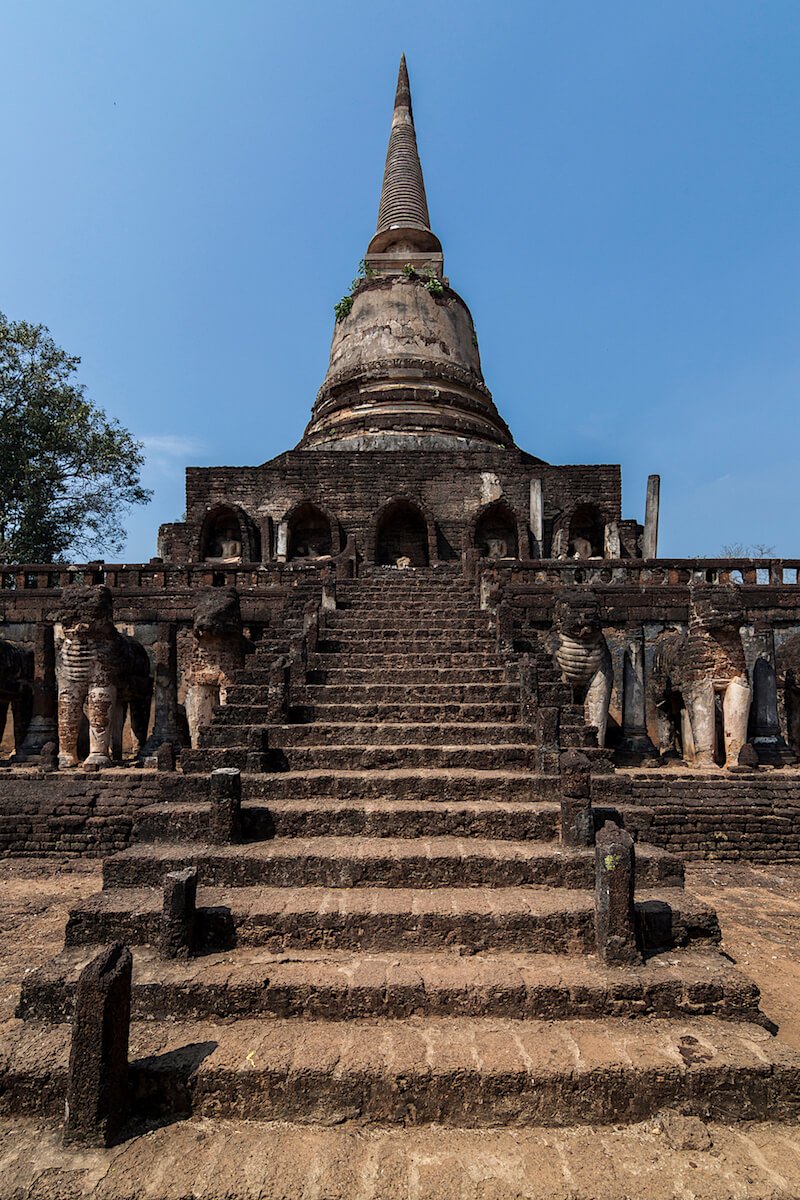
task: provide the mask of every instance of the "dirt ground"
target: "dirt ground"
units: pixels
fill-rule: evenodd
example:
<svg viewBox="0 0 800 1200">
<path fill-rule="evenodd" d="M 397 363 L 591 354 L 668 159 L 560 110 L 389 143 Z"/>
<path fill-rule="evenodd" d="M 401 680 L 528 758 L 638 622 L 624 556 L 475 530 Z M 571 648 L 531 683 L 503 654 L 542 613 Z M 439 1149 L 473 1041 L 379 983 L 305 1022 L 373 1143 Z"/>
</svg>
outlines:
<svg viewBox="0 0 800 1200">
<path fill-rule="evenodd" d="M 631 1126 L 593 1128 L 505 1130 L 312 1128 L 292 1125 L 203 1120 L 181 1122 L 146 1133 L 108 1151 L 64 1151 L 56 1128 L 25 1121 L 0 1121 L 0 1200 L 311 1200 L 630 1200 L 783 1200 L 800 1197 L 800 1126 L 709 1124 L 688 1140 L 699 1148 L 674 1149 L 675 1139 L 659 1120 Z M 687 885 L 718 908 L 725 937 L 725 949 L 762 988 L 762 1007 L 784 1040 L 800 1048 L 800 869 L 703 864 L 689 865 Z M 22 976 L 60 949 L 69 904 L 99 887 L 100 864 L 46 860 L 0 861 L 0 1021 L 11 1020 Z"/>
</svg>

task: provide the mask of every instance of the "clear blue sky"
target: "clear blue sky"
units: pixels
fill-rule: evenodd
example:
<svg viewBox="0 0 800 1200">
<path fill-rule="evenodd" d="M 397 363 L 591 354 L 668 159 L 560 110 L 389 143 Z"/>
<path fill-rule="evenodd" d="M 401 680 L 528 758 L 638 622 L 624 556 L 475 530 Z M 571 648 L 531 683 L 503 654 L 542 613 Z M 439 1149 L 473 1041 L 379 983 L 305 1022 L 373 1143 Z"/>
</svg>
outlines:
<svg viewBox="0 0 800 1200">
<path fill-rule="evenodd" d="M 81 373 L 91 396 L 146 442 L 152 505 L 131 515 L 125 558 L 136 562 L 154 554 L 157 525 L 182 515 L 184 465 L 259 463 L 296 444 L 326 369 L 335 302 L 347 288 L 374 228 L 398 59 L 406 51 L 433 227 L 444 243 L 446 271 L 475 316 L 487 381 L 520 446 L 554 463 L 622 462 L 625 515 L 642 518 L 646 475 L 662 473 L 662 554 L 715 554 L 725 542 L 769 542 L 784 556 L 800 554 L 796 527 L 800 382 L 800 4 L 797 0 L 497 1 L 219 0 L 68 0 L 4 0 L 0 46 L 3 186 L 0 190 L 0 306 L 9 316 L 45 323 L 61 346 L 83 357 Z"/>
</svg>

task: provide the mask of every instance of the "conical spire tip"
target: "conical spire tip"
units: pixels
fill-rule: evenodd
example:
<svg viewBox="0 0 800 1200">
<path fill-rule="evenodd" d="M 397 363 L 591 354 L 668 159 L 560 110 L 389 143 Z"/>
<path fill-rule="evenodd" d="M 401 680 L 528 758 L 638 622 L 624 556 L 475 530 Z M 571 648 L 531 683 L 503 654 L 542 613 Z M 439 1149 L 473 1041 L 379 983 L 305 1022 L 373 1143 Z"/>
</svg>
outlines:
<svg viewBox="0 0 800 1200">
<path fill-rule="evenodd" d="M 398 74 L 398 79 L 394 106 L 395 110 L 401 108 L 407 108 L 411 116 L 412 110 L 409 79 L 405 54 L 403 53 L 401 57 Z"/>
</svg>

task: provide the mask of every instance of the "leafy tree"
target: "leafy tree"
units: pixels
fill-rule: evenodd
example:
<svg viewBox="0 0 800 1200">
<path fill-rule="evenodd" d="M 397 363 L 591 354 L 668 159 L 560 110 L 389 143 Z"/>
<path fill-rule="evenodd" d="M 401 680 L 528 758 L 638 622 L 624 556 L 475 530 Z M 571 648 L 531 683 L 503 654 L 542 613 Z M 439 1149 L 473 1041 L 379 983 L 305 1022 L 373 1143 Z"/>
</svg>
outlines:
<svg viewBox="0 0 800 1200">
<path fill-rule="evenodd" d="M 121 549 L 125 538 L 120 516 L 132 505 L 146 504 L 152 494 L 141 486 L 142 446 L 119 423 L 86 398 L 84 386 L 74 380 L 80 359 L 57 347 L 46 327 L 22 321 L 11 322 L 0 312 L 0 562 L 43 562 L 61 559 L 68 550 L 72 556 Z"/>
</svg>

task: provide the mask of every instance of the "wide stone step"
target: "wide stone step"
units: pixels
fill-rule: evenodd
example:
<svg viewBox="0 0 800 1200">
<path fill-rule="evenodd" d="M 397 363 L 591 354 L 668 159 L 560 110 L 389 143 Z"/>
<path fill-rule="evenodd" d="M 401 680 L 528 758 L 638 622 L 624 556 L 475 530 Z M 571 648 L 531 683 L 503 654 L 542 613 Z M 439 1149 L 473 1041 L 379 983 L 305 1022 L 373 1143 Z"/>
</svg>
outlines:
<svg viewBox="0 0 800 1200">
<path fill-rule="evenodd" d="M 326 631 L 320 638 L 317 647 L 318 653 L 355 655 L 378 652 L 377 648 L 384 646 L 390 654 L 435 654 L 498 653 L 494 633 L 471 637 L 427 631 L 420 627 L 416 635 L 402 638 L 382 639 L 353 632 Z"/>
<path fill-rule="evenodd" d="M 448 950 L 460 956 L 490 949 L 577 955 L 593 954 L 595 942 L 594 897 L 587 889 L 523 888 L 292 888 L 259 886 L 228 888 L 198 888 L 198 939 L 202 949 L 260 946 L 278 953 L 300 949 L 361 951 Z M 106 889 L 78 903 L 70 912 L 64 941 L 69 946 L 121 941 L 134 945 L 157 943 L 162 899 L 161 887 Z M 721 936 L 715 910 L 678 887 L 637 890 L 637 918 L 642 946 L 649 950 L 717 944 Z"/>
<path fill-rule="evenodd" d="M 520 727 L 520 706 L 517 698 L 512 701 L 468 702 L 431 702 L 393 700 L 387 701 L 372 700 L 363 702 L 332 702 L 325 700 L 317 700 L 306 708 L 310 720 L 322 722 L 361 723 L 371 721 L 383 723 L 399 722 L 422 723 L 448 722 L 470 724 L 512 723 Z"/>
<path fill-rule="evenodd" d="M 645 1120 L 666 1106 L 686 1113 L 728 1121 L 795 1119 L 800 1109 L 800 1056 L 755 1024 L 702 1017 L 544 1021 L 503 1018 L 426 1017 L 397 1020 L 303 1021 L 253 1018 L 236 1022 L 134 1022 L 131 1029 L 129 1074 L 134 1105 L 150 1118 L 184 1116 L 333 1123 L 435 1124 L 464 1126 L 601 1124 Z M 63 1110 L 69 1049 L 69 1026 L 20 1021 L 8 1027 L 0 1055 L 1 1111 L 59 1117 Z"/>
<path fill-rule="evenodd" d="M 489 621 L 472 618 L 425 617 L 405 616 L 401 614 L 386 613 L 385 615 L 352 617 L 345 613 L 337 620 L 328 618 L 325 623 L 325 634 L 333 637 L 353 635 L 364 637 L 372 637 L 383 642 L 387 641 L 436 636 L 444 638 L 458 637 L 466 639 L 474 636 L 486 638 L 490 633 Z"/>
<path fill-rule="evenodd" d="M 453 767 L 483 769 L 508 767 L 535 770 L 539 763 L 539 752 L 528 743 L 509 743 L 489 746 L 474 745 L 454 746 L 420 745 L 378 746 L 299 746 L 269 749 L 265 766 L 276 771 L 339 769 L 364 771 L 423 767 L 445 769 Z M 181 762 L 185 772 L 209 771 L 221 767 L 246 768 L 247 748 L 231 746 L 182 751 Z"/>
<path fill-rule="evenodd" d="M 426 745 L 430 746 L 463 745 L 495 745 L 532 743 L 533 732 L 523 724 L 500 723 L 478 723 L 472 724 L 453 722 L 432 723 L 388 722 L 369 722 L 361 723 L 316 722 L 311 723 L 268 726 L 269 747 L 280 749 L 305 746 L 323 747 L 331 745 L 378 746 Z M 265 724 L 260 722 L 236 723 L 225 721 L 201 728 L 202 746 L 207 747 L 246 746 L 252 724 Z"/>
<path fill-rule="evenodd" d="M 531 886 L 574 889 L 594 887 L 595 857 L 594 848 L 567 849 L 558 843 L 447 837 L 410 838 L 321 836 L 308 838 L 294 837 L 223 846 L 206 846 L 188 842 L 137 844 L 103 862 L 104 888 L 159 886 L 165 873 L 195 864 L 200 879 L 206 886 L 225 887 L 257 886 L 388 887 L 418 888 Z M 642 887 L 681 887 L 685 876 L 682 859 L 659 848 L 641 844 L 636 857 L 636 877 Z"/>
<path fill-rule="evenodd" d="M 310 703 L 327 702 L 398 702 L 402 701 L 475 703 L 486 702 L 511 702 L 519 699 L 519 687 L 505 682 L 471 683 L 466 684 L 450 683 L 396 683 L 385 681 L 380 683 L 349 683 L 326 685 L 308 684 L 304 690 Z"/>
<path fill-rule="evenodd" d="M 464 803 L 428 803 L 417 801 L 345 801 L 322 797 L 308 800 L 277 800 L 268 804 L 246 801 L 242 806 L 243 837 L 250 840 L 278 837 L 313 837 L 317 836 L 410 838 L 447 837 L 547 841 L 557 837 L 559 808 L 555 803 L 499 803 L 487 801 Z M 165 802 L 137 810 L 134 834 L 136 842 L 175 841 L 207 841 L 209 804 L 205 802 Z M 635 824 L 630 831 L 635 835 L 640 810 L 634 806 L 628 813 Z"/>
<path fill-rule="evenodd" d="M 425 769 L 351 770 L 315 770 L 251 774 L 246 777 L 246 793 L 252 799 L 295 799 L 323 795 L 343 799 L 406 799 L 439 801 L 504 800 L 520 801 L 552 798 L 552 780 L 544 776 L 535 776 L 530 771 L 453 769 Z"/>
<path fill-rule="evenodd" d="M 547 802 L 509 803 L 486 801 L 432 803 L 410 800 L 384 801 L 349 801 L 323 797 L 305 800 L 274 800 L 268 804 L 247 800 L 242 806 L 243 837 L 248 841 L 276 837 L 311 837 L 320 836 L 389 838 L 460 837 L 546 842 L 558 837 L 559 805 Z M 137 811 L 133 839 L 138 842 L 175 841 L 208 841 L 209 804 L 205 801 L 157 803 Z M 636 805 L 615 807 L 595 806 L 595 820 L 598 828 L 609 818 L 623 824 L 635 840 L 644 839 L 653 819 L 652 811 Z"/>
<path fill-rule="evenodd" d="M 420 686 L 483 683 L 507 683 L 506 668 L 502 665 L 498 665 L 469 668 L 459 666 L 437 667 L 392 667 L 377 664 L 371 667 L 357 668 L 343 662 L 339 667 L 311 668 L 308 674 L 308 682 L 333 686 L 352 684 L 380 684 L 384 682 Z"/>
<path fill-rule="evenodd" d="M 317 653 L 312 661 L 314 665 L 323 668 L 351 668 L 355 669 L 384 668 L 388 670 L 419 667 L 428 668 L 457 667 L 473 669 L 506 665 L 495 649 L 454 652 L 420 651 L 395 653 L 387 649 L 381 652 L 377 651 L 356 653 L 348 653 L 343 651 Z"/>
<path fill-rule="evenodd" d="M 315 1020 L 349 1020 L 377 1017 L 393 1019 L 415 1016 L 481 1017 L 486 1016 L 555 1020 L 652 1015 L 713 1015 L 728 1019 L 758 1020 L 759 989 L 715 950 L 691 950 L 652 958 L 637 967 L 608 968 L 595 957 L 503 952 L 465 956 L 409 952 L 356 956 L 340 951 L 297 951 L 290 960 L 255 946 L 183 960 L 163 960 L 153 948 L 144 945 L 135 951 L 132 1003 L 133 1019 L 162 1020 L 241 1018 L 258 1015 Z M 100 947 L 80 946 L 68 948 L 23 981 L 17 1016 L 58 1022 L 71 1019 L 77 976 Z"/>
</svg>

